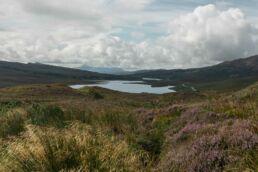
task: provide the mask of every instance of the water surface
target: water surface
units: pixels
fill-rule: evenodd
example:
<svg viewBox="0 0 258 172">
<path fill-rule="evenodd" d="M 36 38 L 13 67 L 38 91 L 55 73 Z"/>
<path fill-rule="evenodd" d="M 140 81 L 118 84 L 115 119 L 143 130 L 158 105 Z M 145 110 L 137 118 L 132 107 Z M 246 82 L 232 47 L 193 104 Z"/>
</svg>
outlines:
<svg viewBox="0 0 258 172">
<path fill-rule="evenodd" d="M 122 92 L 133 93 L 146 93 L 159 94 L 163 94 L 167 93 L 176 92 L 172 89 L 173 87 L 174 86 L 158 87 L 153 87 L 150 85 L 144 84 L 144 82 L 142 81 L 105 81 L 95 84 L 77 85 L 71 85 L 70 87 L 75 89 L 79 89 L 86 86 L 96 86 L 104 88 Z"/>
</svg>

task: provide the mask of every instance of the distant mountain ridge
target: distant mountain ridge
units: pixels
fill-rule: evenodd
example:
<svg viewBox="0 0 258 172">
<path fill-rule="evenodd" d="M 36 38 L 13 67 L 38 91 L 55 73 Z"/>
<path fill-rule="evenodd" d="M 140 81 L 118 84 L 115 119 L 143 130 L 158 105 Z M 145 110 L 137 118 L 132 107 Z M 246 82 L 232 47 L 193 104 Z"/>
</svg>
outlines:
<svg viewBox="0 0 258 172">
<path fill-rule="evenodd" d="M 124 75 L 133 74 L 134 72 L 127 71 L 121 68 L 111 67 L 93 67 L 86 65 L 84 65 L 79 68 L 79 69 L 88 71 L 100 73 L 105 74 L 120 75 Z"/>
</svg>

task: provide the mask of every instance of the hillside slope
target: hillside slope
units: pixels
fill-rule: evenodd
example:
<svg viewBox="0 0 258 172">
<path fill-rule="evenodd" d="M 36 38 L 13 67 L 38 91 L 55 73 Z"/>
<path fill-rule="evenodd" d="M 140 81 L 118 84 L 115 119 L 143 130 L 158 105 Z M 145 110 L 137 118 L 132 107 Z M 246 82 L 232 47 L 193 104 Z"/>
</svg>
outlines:
<svg viewBox="0 0 258 172">
<path fill-rule="evenodd" d="M 198 90 L 238 90 L 248 86 L 258 81 L 258 55 L 250 57 L 222 63 L 217 65 L 202 68 L 167 70 L 151 70 L 139 71 L 135 74 L 119 76 L 79 70 L 75 69 L 47 65 L 36 63 L 31 63 L 27 64 L 6 62 L 0 61 L 0 87 L 4 87 L 25 84 L 59 83 L 86 83 L 93 79 L 99 80 L 103 79 L 110 80 L 118 79 L 123 80 L 142 80 L 142 78 L 158 78 L 162 80 L 152 80 L 144 81 L 154 86 L 159 86 L 172 85 L 176 86 L 177 90 L 193 89 L 194 88 Z"/>
<path fill-rule="evenodd" d="M 155 77 L 163 79 L 170 79 L 175 81 L 179 80 L 180 81 L 184 80 L 189 82 L 192 81 L 196 82 L 207 81 L 212 81 L 228 79 L 233 78 L 238 78 L 250 76 L 257 76 L 258 72 L 258 55 L 247 58 L 235 60 L 236 61 L 229 61 L 221 63 L 217 65 L 201 68 L 197 68 L 181 70 L 180 69 L 172 70 L 162 70 L 144 71 L 136 74 L 139 76 L 146 77 Z"/>
<path fill-rule="evenodd" d="M 212 66 L 201 68 L 197 68 L 181 70 L 162 70 L 144 71 L 140 72 L 132 76 L 140 78 L 147 77 L 164 79 L 166 81 L 160 82 L 153 82 L 154 86 L 156 84 L 162 85 L 163 84 L 177 84 L 190 83 L 198 87 L 211 87 L 211 85 L 215 85 L 223 87 L 230 87 L 238 85 L 243 88 L 244 87 L 257 81 L 258 81 L 258 55 L 247 58 L 232 61 L 224 62 L 220 64 Z"/>
<path fill-rule="evenodd" d="M 132 74 L 135 72 L 125 70 L 121 68 L 111 67 L 93 67 L 86 65 L 84 65 L 80 67 L 81 70 L 95 72 L 105 74 L 120 75 L 127 75 Z"/>
<path fill-rule="evenodd" d="M 81 71 L 81 70 L 62 67 L 53 66 L 36 63 L 29 63 L 27 64 L 10 62 L 0 61 L 0 87 L 10 86 L 22 84 L 34 84 L 47 83 L 60 82 L 62 83 L 85 82 L 86 79 L 97 79 L 110 78 L 113 76 L 102 74 L 86 71 Z"/>
</svg>

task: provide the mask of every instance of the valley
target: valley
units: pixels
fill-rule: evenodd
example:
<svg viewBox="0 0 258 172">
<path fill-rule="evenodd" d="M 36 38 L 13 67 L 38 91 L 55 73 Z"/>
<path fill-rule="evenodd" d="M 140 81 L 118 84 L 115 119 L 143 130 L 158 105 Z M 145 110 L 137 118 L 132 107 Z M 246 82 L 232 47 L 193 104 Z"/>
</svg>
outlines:
<svg viewBox="0 0 258 172">
<path fill-rule="evenodd" d="M 256 65 L 257 56 L 249 58 L 225 63 L 211 67 L 196 69 L 161 71 L 151 71 L 139 72 L 138 74 L 118 76 L 95 73 L 73 69 L 37 64 L 25 64 L 1 62 L 0 115 L 0 171 L 133 171 L 161 171 L 165 172 L 178 171 L 217 171 L 256 171 L 258 160 L 258 97 L 257 68 L 249 65 Z M 169 85 L 175 85 L 172 91 Z M 162 89 L 170 89 L 164 93 Z"/>
<path fill-rule="evenodd" d="M 238 90 L 246 87 L 258 81 L 258 56 L 254 56 L 250 57 L 226 62 L 216 65 L 208 67 L 192 69 L 157 70 L 153 70 L 135 71 L 134 74 L 115 75 L 98 73 L 69 68 L 33 63 L 26 64 L 6 62 L 0 62 L 0 87 L 14 86 L 18 85 L 35 84 L 59 83 L 68 84 L 95 84 L 99 81 L 114 81 L 118 80 L 139 81 L 143 81 L 147 84 L 151 85 L 154 87 L 175 86 L 175 91 L 192 91 L 192 88 L 202 91 L 211 90 L 223 91 Z"/>
<path fill-rule="evenodd" d="M 258 172 L 258 9 L 258 0 L 139 0 L 0 0 L 0 172 Z"/>
</svg>

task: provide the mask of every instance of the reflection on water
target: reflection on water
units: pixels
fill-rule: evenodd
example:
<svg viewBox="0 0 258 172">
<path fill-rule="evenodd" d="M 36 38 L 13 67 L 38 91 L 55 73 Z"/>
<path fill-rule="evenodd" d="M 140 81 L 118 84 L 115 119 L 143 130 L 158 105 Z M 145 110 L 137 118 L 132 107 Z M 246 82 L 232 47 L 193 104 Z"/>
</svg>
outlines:
<svg viewBox="0 0 258 172">
<path fill-rule="evenodd" d="M 144 82 L 142 81 L 106 81 L 95 84 L 79 85 L 71 85 L 70 87 L 75 89 L 79 89 L 86 86 L 96 86 L 109 89 L 118 91 L 122 92 L 133 93 L 145 93 L 162 94 L 174 92 L 176 92 L 170 88 L 173 88 L 173 86 L 159 87 L 151 87 L 151 85 L 141 84 Z"/>
</svg>

